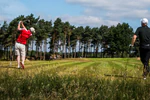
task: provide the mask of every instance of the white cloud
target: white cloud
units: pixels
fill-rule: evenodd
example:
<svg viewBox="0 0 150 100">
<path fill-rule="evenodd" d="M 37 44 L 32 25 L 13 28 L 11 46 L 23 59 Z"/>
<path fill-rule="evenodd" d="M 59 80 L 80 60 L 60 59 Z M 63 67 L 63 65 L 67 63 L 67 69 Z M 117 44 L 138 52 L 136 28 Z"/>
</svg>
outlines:
<svg viewBox="0 0 150 100">
<path fill-rule="evenodd" d="M 132 22 L 134 21 L 139 21 L 142 17 L 146 17 L 146 18 L 150 19 L 150 0 L 118 0 L 66 0 L 67 3 L 76 4 L 77 4 L 83 7 L 84 9 L 83 14 L 87 16 L 92 16 L 100 18 L 105 20 L 100 22 L 108 23 L 108 25 L 115 24 L 113 23 L 120 22 L 130 22 L 131 25 L 136 22 Z M 133 27 L 138 26 L 139 26 L 139 24 L 137 25 L 134 24 Z"/>
<path fill-rule="evenodd" d="M 91 16 L 72 16 L 66 15 L 61 17 L 62 21 L 65 21 L 63 22 L 67 21 L 71 23 L 72 24 L 74 24 L 78 26 L 85 26 L 98 27 L 102 25 L 109 25 L 107 26 L 117 25 L 118 22 L 117 21 L 105 20 L 99 17 Z"/>
<path fill-rule="evenodd" d="M 5 20 L 9 21 L 13 19 L 14 17 L 18 17 L 20 15 L 25 15 L 26 14 L 28 10 L 24 5 L 24 4 L 19 1 L 21 0 L 0 0 L 0 5 L 1 3 L 0 10 L 0 22 L 4 21 Z"/>
<path fill-rule="evenodd" d="M 85 13 L 87 13 L 88 14 L 90 10 L 90 12 L 94 11 L 96 14 L 95 9 L 97 12 L 98 13 L 102 11 L 102 10 L 106 12 L 103 14 L 113 13 L 115 14 L 120 13 L 121 16 L 121 14 L 126 15 L 128 15 L 128 11 L 129 12 L 133 11 L 133 15 L 139 15 L 137 16 L 135 17 L 140 17 L 140 14 L 141 14 L 145 14 L 145 12 L 142 12 L 139 14 L 139 13 L 135 11 L 140 10 L 145 10 L 143 11 L 147 10 L 150 5 L 150 1 L 148 0 L 138 0 L 138 3 L 137 0 L 124 0 L 126 1 L 122 0 L 116 0 L 118 1 L 112 0 L 66 0 L 66 2 L 71 3 L 75 3 L 81 5 L 85 7 Z M 146 15 L 147 14 L 148 14 L 147 12 Z"/>
<path fill-rule="evenodd" d="M 118 8 L 122 7 L 120 8 L 133 7 L 144 8 L 149 6 L 150 4 L 149 5 L 150 1 L 148 0 L 138 0 L 138 3 L 137 0 L 131 0 L 133 1 L 129 0 L 124 0 L 126 1 L 122 0 L 116 0 L 118 1 L 114 0 L 66 0 L 66 2 L 71 3 L 82 4 L 80 5 L 88 6 L 93 7 L 91 6 L 96 7 L 104 7 L 106 10 L 106 8 L 109 9 Z"/>
<path fill-rule="evenodd" d="M 62 21 L 68 21 L 73 25 L 74 25 L 93 26 L 107 25 L 109 26 L 118 24 L 116 23 L 128 22 L 131 26 L 135 27 L 139 26 L 139 24 L 135 24 L 135 22 L 139 23 L 138 21 L 143 17 L 150 19 L 150 0 L 104 0 L 61 0 L 64 1 L 68 4 L 63 4 L 61 1 L 62 5 L 62 9 L 59 9 L 58 11 L 57 6 L 58 5 L 54 5 L 56 8 L 54 9 L 47 8 L 49 12 L 46 12 L 45 9 L 43 11 L 40 7 L 41 4 L 38 4 L 39 6 L 36 7 L 36 5 L 30 6 L 28 4 L 29 0 L 0 0 L 0 5 L 1 3 L 0 10 L 0 22 L 4 21 L 5 20 L 10 21 L 16 17 L 17 17 L 20 15 L 29 15 L 31 11 L 34 15 L 35 14 L 39 15 L 46 20 L 50 20 L 54 21 L 53 18 L 58 16 L 58 17 L 62 18 Z M 74 8 L 73 11 L 75 12 L 74 15 L 72 11 L 70 14 L 69 10 L 70 12 L 72 9 L 70 6 L 70 4 L 75 6 L 76 5 L 78 6 L 76 7 L 81 7 L 81 10 L 80 8 L 76 10 Z M 63 9 L 64 5 L 70 7 L 68 11 L 66 11 Z M 53 2 L 47 0 L 47 2 L 45 1 L 47 4 Z M 35 0 L 30 1 L 33 2 L 35 2 Z M 58 13 L 61 12 L 61 15 Z M 67 14 L 68 15 L 63 15 L 63 14 Z M 43 1 L 41 0 L 41 2 L 40 3 Z"/>
</svg>

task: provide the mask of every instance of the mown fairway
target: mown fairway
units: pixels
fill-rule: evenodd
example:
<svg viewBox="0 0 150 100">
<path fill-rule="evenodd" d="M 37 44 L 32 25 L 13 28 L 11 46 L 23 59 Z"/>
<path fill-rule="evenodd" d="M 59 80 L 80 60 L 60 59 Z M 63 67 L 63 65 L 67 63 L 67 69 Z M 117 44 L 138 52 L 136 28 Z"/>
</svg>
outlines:
<svg viewBox="0 0 150 100">
<path fill-rule="evenodd" d="M 0 97 L 4 99 L 22 99 L 41 100 L 45 99 L 50 100 L 60 100 L 64 99 L 69 100 L 84 100 L 82 99 L 89 100 L 132 100 L 130 99 L 137 100 L 150 100 L 150 76 L 145 80 L 142 79 L 142 65 L 140 61 L 135 58 L 109 58 L 105 59 L 97 58 L 80 58 L 76 59 L 68 59 L 48 61 L 25 61 L 25 69 L 17 69 L 17 62 L 13 61 L 11 65 L 9 61 L 0 61 Z"/>
</svg>

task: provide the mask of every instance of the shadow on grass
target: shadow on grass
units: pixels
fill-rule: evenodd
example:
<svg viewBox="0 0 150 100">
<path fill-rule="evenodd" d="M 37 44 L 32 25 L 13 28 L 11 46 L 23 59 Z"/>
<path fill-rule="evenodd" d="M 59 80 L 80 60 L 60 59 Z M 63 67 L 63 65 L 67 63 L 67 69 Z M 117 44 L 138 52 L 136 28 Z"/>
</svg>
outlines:
<svg viewBox="0 0 150 100">
<path fill-rule="evenodd" d="M 108 77 L 112 77 L 125 78 L 130 78 L 139 79 L 143 79 L 143 77 L 136 77 L 124 75 L 114 74 L 103 74 Z"/>
<path fill-rule="evenodd" d="M 2 68 L 7 68 L 16 69 L 16 67 L 10 66 L 12 67 L 8 66 L 0 66 L 0 70 Z"/>
</svg>

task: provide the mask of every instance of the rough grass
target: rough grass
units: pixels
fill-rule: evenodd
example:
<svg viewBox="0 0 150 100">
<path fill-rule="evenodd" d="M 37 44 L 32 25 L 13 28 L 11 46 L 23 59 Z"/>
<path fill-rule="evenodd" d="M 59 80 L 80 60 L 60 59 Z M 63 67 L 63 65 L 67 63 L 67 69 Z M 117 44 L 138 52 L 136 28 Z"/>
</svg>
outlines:
<svg viewBox="0 0 150 100">
<path fill-rule="evenodd" d="M 143 80 L 142 76 L 142 65 L 140 61 L 135 58 L 109 58 L 105 59 L 95 58 L 80 58 L 76 59 L 68 59 L 48 61 L 25 61 L 25 69 L 17 69 L 16 61 L 12 61 L 11 66 L 9 61 L 0 61 L 0 96 L 2 100 L 12 99 L 41 100 L 45 99 L 48 100 L 63 100 L 61 99 L 70 100 L 126 100 L 150 100 L 150 79 L 148 76 L 147 80 Z"/>
</svg>

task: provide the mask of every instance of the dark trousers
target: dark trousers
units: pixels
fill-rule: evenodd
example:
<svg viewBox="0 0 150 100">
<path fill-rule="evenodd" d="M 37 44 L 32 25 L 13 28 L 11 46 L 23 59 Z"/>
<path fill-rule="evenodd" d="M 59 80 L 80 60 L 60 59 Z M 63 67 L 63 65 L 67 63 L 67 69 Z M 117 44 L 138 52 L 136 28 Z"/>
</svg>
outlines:
<svg viewBox="0 0 150 100">
<path fill-rule="evenodd" d="M 150 48 L 141 48 L 139 49 L 140 51 L 140 56 L 141 62 L 142 62 L 144 66 L 149 66 L 150 52 Z"/>
</svg>

